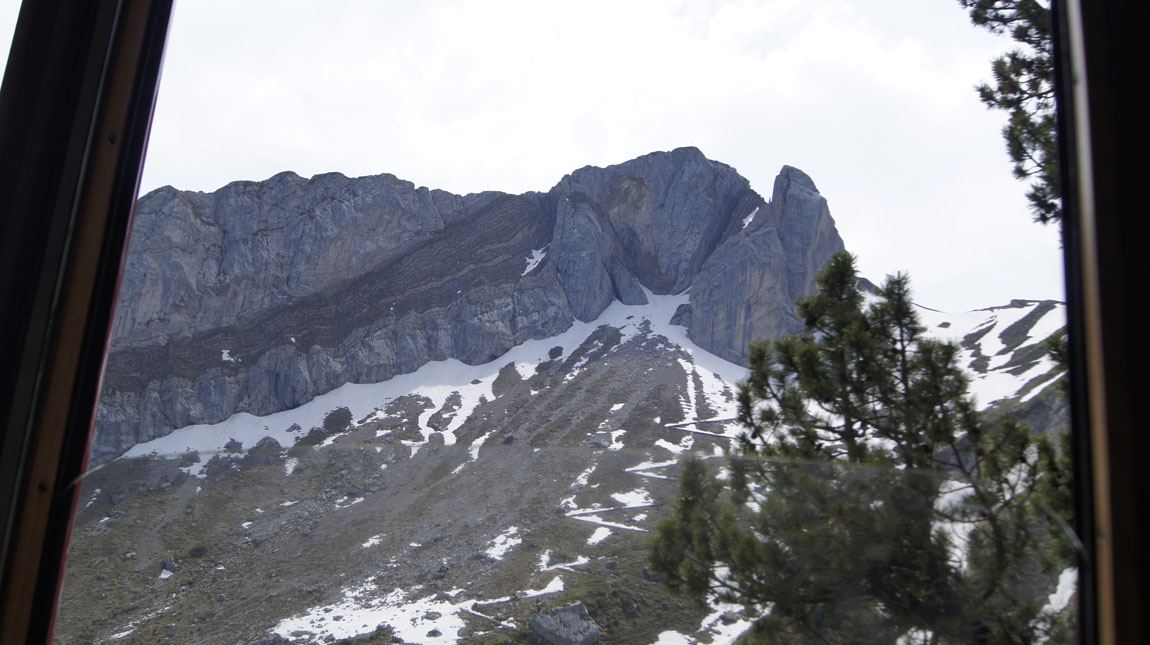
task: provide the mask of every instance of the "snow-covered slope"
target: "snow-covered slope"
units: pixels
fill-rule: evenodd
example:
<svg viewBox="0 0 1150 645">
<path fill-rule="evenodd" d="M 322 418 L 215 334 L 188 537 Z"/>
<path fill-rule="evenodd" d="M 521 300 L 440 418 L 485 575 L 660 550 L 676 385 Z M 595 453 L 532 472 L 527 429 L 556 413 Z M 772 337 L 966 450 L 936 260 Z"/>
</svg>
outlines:
<svg viewBox="0 0 1150 645">
<path fill-rule="evenodd" d="M 944 313 L 919 306 L 917 311 L 930 336 L 956 343 L 962 347 L 961 362 L 971 377 L 970 392 L 975 398 L 979 409 L 984 410 L 997 402 L 1014 399 L 1025 402 L 1038 395 L 1057 375 L 1054 362 L 1047 356 L 1045 341 L 1066 328 L 1065 304 L 1059 302 L 1015 300 L 1008 305 L 955 314 Z"/>
<path fill-rule="evenodd" d="M 678 456 L 689 450 L 719 456 L 737 434 L 735 389 L 747 370 L 699 349 L 671 319 L 686 297 L 647 295 L 647 306 L 610 305 L 595 322 L 578 323 L 554 338 L 527 342 L 484 365 L 442 361 L 379 384 L 347 384 L 296 409 L 260 417 L 240 413 L 217 425 L 186 427 L 137 447 L 90 478 L 96 491 L 79 516 L 60 629 L 65 638 L 82 633 L 119 642 L 153 642 L 177 629 L 185 642 L 281 637 L 298 643 L 368 635 L 384 624 L 406 642 L 434 643 L 523 631 L 531 615 L 580 600 L 592 608 L 608 642 L 732 643 L 753 619 L 733 606 L 698 607 L 666 590 L 646 569 L 646 538 L 675 496 Z M 959 342 L 981 409 L 999 401 L 1027 401 L 1053 380 L 1042 342 L 1065 324 L 1060 303 L 1017 301 L 1005 307 L 955 314 L 918 309 L 931 336 Z M 124 613 L 103 613 L 89 592 L 97 575 L 123 581 L 116 595 Z"/>
<path fill-rule="evenodd" d="M 623 345 L 639 336 L 675 347 L 684 354 L 678 360 L 685 373 L 694 375 L 686 381 L 687 392 L 681 397 L 683 413 L 691 421 L 699 420 L 695 398 L 703 396 L 716 414 L 700 423 L 676 424 L 679 434 L 703 430 L 733 437 L 738 428 L 728 421 L 734 417 L 733 387 L 746 376 L 747 370 L 702 350 L 687 338 L 684 328 L 669 323 L 676 309 L 687 301 L 687 296 L 660 296 L 647 292 L 648 305 L 628 306 L 615 300 L 599 318 L 589 323 L 577 322 L 560 336 L 522 343 L 490 363 L 471 366 L 454 359 L 429 363 L 414 372 L 375 384 L 346 384 L 297 408 L 261 417 L 240 413 L 219 424 L 187 426 L 162 437 L 135 446 L 123 456 L 176 456 L 192 452 L 207 456 L 240 454 L 224 448 L 233 439 L 249 449 L 266 436 L 290 447 L 312 427 L 321 427 L 331 411 L 347 407 L 353 420 L 349 430 L 387 417 L 386 405 L 404 396 L 421 397 L 427 401 L 418 421 L 421 438 L 406 443 L 416 449 L 428 442 L 431 434 L 439 432 L 448 447 L 457 443 L 456 431 L 471 417 L 479 403 L 496 399 L 491 387 L 502 369 L 510 363 L 524 380 L 533 377 L 539 365 L 560 357 L 569 357 L 589 343 L 593 347 L 600 342 L 591 338 L 597 329 L 606 326 L 622 334 L 616 344 Z M 564 383 L 575 379 L 597 355 L 592 350 L 584 350 L 565 371 Z M 430 417 L 450 404 L 449 423 L 431 427 Z M 473 460 L 489 435 L 485 434 L 468 442 Z M 193 474 L 199 474 L 203 462 L 187 468 Z M 690 447 L 678 440 L 674 453 Z M 729 423 L 715 427 L 712 419 L 726 419 Z"/>
</svg>

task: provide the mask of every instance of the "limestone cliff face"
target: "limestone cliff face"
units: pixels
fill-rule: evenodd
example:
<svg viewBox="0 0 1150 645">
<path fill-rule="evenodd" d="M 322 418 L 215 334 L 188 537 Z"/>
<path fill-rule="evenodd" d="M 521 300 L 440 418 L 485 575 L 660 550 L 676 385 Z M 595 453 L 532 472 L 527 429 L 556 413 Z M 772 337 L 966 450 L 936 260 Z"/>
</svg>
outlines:
<svg viewBox="0 0 1150 645">
<path fill-rule="evenodd" d="M 802 324 L 794 315 L 794 302 L 815 293 L 814 278 L 833 253 L 844 249 L 825 200 L 805 173 L 785 165 L 774 183 L 772 198 L 769 204 L 755 203 L 755 216 L 747 220 L 739 232 L 729 236 L 708 258 L 692 282 L 689 308 L 678 313 L 679 321 L 687 326 L 692 339 L 707 350 L 733 362 L 746 364 L 748 342 L 800 332 Z"/>
<path fill-rule="evenodd" d="M 487 195 L 456 196 L 440 191 L 429 191 L 389 175 L 352 179 L 334 173 L 308 179 L 283 172 L 263 182 L 235 182 L 213 193 L 185 192 L 166 187 L 144 196 L 139 202 L 116 315 L 113 340 L 117 347 L 149 345 L 174 338 L 185 338 L 211 328 L 249 322 L 268 309 L 325 291 L 401 254 L 411 246 L 491 198 Z"/>
<path fill-rule="evenodd" d="M 262 415 L 299 405 L 346 382 L 375 382 L 415 370 L 428 361 L 456 358 L 471 365 L 493 360 L 516 344 L 561 333 L 575 320 L 592 321 L 615 299 L 629 305 L 646 303 L 646 293 L 690 293 L 690 305 L 678 315 L 698 345 L 730 360 L 745 361 L 747 341 L 795 331 L 792 300 L 811 293 L 811 280 L 831 253 L 843 248 L 824 200 L 804 173 L 785 166 L 768 205 L 731 167 L 706 159 L 697 149 L 650 154 L 613 167 L 577 169 L 547 193 L 457 195 L 418 187 L 389 175 L 351 179 L 334 173 L 306 179 L 285 172 L 263 182 L 236 182 L 210 194 L 162 188 L 140 199 L 124 274 L 93 449 L 94 462 L 110 459 L 129 447 L 189 424 L 218 422 L 239 411 Z"/>
</svg>

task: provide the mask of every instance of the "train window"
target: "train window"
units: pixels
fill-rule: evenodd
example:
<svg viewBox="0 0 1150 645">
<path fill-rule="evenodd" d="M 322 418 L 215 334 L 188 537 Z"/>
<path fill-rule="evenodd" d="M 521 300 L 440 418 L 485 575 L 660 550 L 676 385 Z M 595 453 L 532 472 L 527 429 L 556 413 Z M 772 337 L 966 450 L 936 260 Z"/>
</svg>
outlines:
<svg viewBox="0 0 1150 645">
<path fill-rule="evenodd" d="M 18 10 L 18 5 L 8 2 L 0 12 L 0 51 L 4 51 L 5 67 L 7 63 L 7 58 L 12 36 L 16 21 L 16 17 Z"/>
<path fill-rule="evenodd" d="M 1076 536 L 1071 528 L 1065 363 L 1056 351 L 1067 327 L 1058 228 L 1036 224 L 1001 137 L 1006 114 L 986 110 L 975 89 L 1011 41 L 973 26 L 959 3 L 651 3 L 554 9 L 523 3 L 458 3 L 353 8 L 179 5 L 175 11 L 86 472 L 55 626 L 57 641 L 530 642 L 777 642 L 780 638 L 847 640 L 865 629 L 879 641 L 1071 639 L 1076 625 Z"/>
</svg>

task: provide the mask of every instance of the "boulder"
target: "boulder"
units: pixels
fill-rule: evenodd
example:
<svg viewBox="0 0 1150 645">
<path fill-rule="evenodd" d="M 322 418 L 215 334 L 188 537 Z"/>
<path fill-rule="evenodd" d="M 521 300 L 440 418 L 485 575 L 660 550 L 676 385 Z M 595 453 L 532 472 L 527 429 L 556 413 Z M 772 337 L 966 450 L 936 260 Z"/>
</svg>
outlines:
<svg viewBox="0 0 1150 645">
<path fill-rule="evenodd" d="M 535 614 L 529 619 L 528 626 L 531 632 L 550 645 L 592 645 L 599 642 L 600 628 L 590 616 L 582 602 L 578 602 L 571 605 L 557 609 L 548 614 Z"/>
<path fill-rule="evenodd" d="M 256 454 L 277 454 L 283 452 L 283 447 L 275 438 L 268 436 L 263 436 L 249 452 Z"/>
<path fill-rule="evenodd" d="M 587 445 L 597 448 L 608 448 L 612 443 L 612 439 L 610 433 L 604 431 L 600 431 L 593 434 L 593 436 L 587 441 Z"/>
</svg>

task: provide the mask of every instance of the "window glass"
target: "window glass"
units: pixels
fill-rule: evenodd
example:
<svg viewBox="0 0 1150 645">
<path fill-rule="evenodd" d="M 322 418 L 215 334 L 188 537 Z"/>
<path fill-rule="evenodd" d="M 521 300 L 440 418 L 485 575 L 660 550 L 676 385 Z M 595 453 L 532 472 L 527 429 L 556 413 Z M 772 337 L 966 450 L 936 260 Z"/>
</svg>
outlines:
<svg viewBox="0 0 1150 645">
<path fill-rule="evenodd" d="M 564 8 L 514 2 L 387 4 L 178 3 L 175 10 L 93 441 L 56 627 L 58 641 L 522 642 L 565 636 L 570 642 L 699 643 L 828 639 L 912 642 L 1072 637 L 1076 572 L 1068 514 L 1065 378 L 1052 345 L 1066 328 L 1057 227 L 1035 224 L 1001 136 L 1006 114 L 985 109 L 975 89 L 1012 42 L 973 25 L 958 2 L 592 2 Z"/>
<path fill-rule="evenodd" d="M 11 45 L 11 41 L 15 27 L 19 11 L 20 3 L 15 1 L 10 0 L 0 4 L 0 52 L 3 52 L 4 64 L 4 69 L 6 69 L 7 61 Z"/>
</svg>

